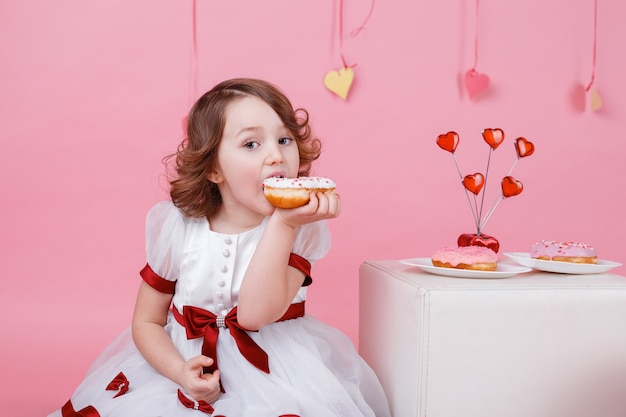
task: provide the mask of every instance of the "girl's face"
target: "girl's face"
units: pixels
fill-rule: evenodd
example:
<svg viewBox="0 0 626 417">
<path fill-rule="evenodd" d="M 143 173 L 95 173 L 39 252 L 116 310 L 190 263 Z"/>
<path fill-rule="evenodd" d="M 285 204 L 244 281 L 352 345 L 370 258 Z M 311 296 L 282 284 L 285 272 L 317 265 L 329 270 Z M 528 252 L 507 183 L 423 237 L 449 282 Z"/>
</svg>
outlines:
<svg viewBox="0 0 626 417">
<path fill-rule="evenodd" d="M 275 176 L 296 177 L 299 170 L 299 153 L 296 141 L 291 133 L 283 124 L 276 112 L 264 101 L 254 96 L 246 96 L 230 103 L 226 110 L 226 120 L 223 136 L 218 149 L 216 170 L 209 179 L 218 184 L 223 200 L 222 210 L 241 216 L 263 217 L 272 213 L 274 209 L 264 197 L 262 183 L 266 178 Z"/>
</svg>

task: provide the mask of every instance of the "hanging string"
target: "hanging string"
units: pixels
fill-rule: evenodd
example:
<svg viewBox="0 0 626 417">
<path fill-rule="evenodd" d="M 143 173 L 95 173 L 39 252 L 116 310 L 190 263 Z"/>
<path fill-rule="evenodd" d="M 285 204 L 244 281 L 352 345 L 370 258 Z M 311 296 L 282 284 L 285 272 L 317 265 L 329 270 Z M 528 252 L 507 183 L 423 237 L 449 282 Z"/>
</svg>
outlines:
<svg viewBox="0 0 626 417">
<path fill-rule="evenodd" d="M 343 14 L 344 4 L 343 0 L 340 0 L 339 17 L 339 39 L 340 55 L 343 65 L 344 68 L 347 68 L 348 66 L 344 56 L 343 45 Z"/>
<path fill-rule="evenodd" d="M 375 4 L 375 0 L 372 0 L 369 11 L 367 15 L 362 24 L 350 33 L 350 37 L 355 37 L 359 35 L 361 31 L 365 29 L 365 27 L 371 16 L 373 12 Z"/>
<path fill-rule="evenodd" d="M 596 55 L 597 45 L 597 9 L 598 1 L 594 0 L 594 26 L 593 47 L 592 68 L 591 79 L 589 83 L 585 89 L 586 92 L 589 92 L 595 80 Z"/>
<path fill-rule="evenodd" d="M 491 156 L 493 152 L 493 148 L 490 147 L 486 167 L 484 179 L 483 189 L 487 189 L 487 182 L 490 166 L 490 162 Z M 485 192 L 483 192 L 481 198 L 480 209 L 478 213 L 478 219 L 480 220 L 482 217 L 484 202 L 485 196 Z M 482 232 L 481 231 L 481 229 L 479 225 L 478 227 L 478 233 Z"/>
<path fill-rule="evenodd" d="M 344 55 L 343 44 L 343 21 L 344 1 L 340 0 L 339 11 L 339 44 L 340 54 L 342 62 L 344 68 L 348 68 L 348 65 Z M 355 37 L 359 35 L 361 31 L 363 31 L 373 12 L 375 3 L 375 0 L 372 0 L 369 11 L 366 17 L 362 23 L 355 29 L 350 33 L 350 37 Z M 357 65 L 356 64 L 351 66 L 353 67 Z"/>
<path fill-rule="evenodd" d="M 195 99 L 196 94 L 197 90 L 197 25 L 196 0 L 192 0 L 192 48 L 190 60 L 190 66 L 189 91 L 189 106 L 191 107 Z"/>
<path fill-rule="evenodd" d="M 474 64 L 472 70 L 476 70 L 477 65 L 478 61 L 478 34 L 479 12 L 479 0 L 475 0 L 475 26 L 474 47 Z"/>
</svg>

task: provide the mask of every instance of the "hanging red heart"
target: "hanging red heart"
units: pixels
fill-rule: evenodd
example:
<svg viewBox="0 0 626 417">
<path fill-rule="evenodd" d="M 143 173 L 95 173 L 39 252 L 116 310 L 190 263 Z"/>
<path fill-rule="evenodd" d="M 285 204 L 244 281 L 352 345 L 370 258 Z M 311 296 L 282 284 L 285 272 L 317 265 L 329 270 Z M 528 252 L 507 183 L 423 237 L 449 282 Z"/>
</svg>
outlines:
<svg viewBox="0 0 626 417">
<path fill-rule="evenodd" d="M 534 144 L 522 137 L 520 137 L 515 140 L 515 146 L 518 157 L 521 158 L 532 155 L 534 152 Z"/>
<path fill-rule="evenodd" d="M 483 130 L 482 134 L 484 139 L 490 147 L 494 150 L 501 144 L 504 139 L 504 133 L 501 129 L 497 128 L 498 129 L 487 129 Z"/>
<path fill-rule="evenodd" d="M 484 185 L 484 177 L 482 173 L 476 173 L 471 175 L 466 175 L 463 179 L 463 184 L 466 189 L 476 195 L 480 192 Z"/>
<path fill-rule="evenodd" d="M 439 135 L 437 139 L 437 145 L 441 148 L 449 152 L 454 153 L 459 143 L 459 135 L 453 131 L 447 132 L 449 133 Z"/>
<path fill-rule="evenodd" d="M 523 185 L 520 181 L 516 180 L 511 176 L 508 176 L 503 178 L 501 185 L 502 191 L 503 196 L 506 198 L 510 197 L 515 196 L 521 193 L 523 189 Z"/>
</svg>

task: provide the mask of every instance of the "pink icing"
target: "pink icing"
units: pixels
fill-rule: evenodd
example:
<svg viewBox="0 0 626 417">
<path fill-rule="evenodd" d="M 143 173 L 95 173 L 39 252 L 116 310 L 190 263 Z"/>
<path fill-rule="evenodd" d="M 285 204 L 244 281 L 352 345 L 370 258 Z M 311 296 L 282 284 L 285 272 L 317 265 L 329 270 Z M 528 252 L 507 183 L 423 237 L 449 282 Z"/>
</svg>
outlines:
<svg viewBox="0 0 626 417">
<path fill-rule="evenodd" d="M 530 254 L 531 258 L 538 258 L 545 255 L 551 259 L 555 256 L 576 257 L 596 257 L 597 255 L 594 248 L 584 243 L 576 242 L 560 242 L 547 240 L 543 240 L 536 243 L 530 248 Z"/>
<path fill-rule="evenodd" d="M 437 249 L 432 253 L 431 258 L 435 260 L 455 266 L 459 264 L 468 264 L 468 265 L 480 263 L 493 263 L 497 262 L 497 254 L 492 250 L 486 247 L 478 246 L 465 246 L 463 247 L 454 248 L 448 247 L 441 247 Z"/>
</svg>

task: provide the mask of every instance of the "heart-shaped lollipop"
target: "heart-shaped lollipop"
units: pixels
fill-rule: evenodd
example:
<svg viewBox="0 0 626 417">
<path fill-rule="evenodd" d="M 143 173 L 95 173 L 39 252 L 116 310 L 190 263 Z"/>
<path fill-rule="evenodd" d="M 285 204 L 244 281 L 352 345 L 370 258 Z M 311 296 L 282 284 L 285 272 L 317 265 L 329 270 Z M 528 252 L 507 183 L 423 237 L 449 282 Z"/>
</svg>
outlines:
<svg viewBox="0 0 626 417">
<path fill-rule="evenodd" d="M 502 195 L 506 198 L 518 195 L 523 191 L 523 184 L 511 176 L 507 176 L 502 179 L 501 187 L 502 189 Z"/>
<path fill-rule="evenodd" d="M 480 192 L 484 185 L 484 178 L 483 174 L 477 172 L 473 174 L 465 176 L 462 182 L 465 188 L 469 191 L 476 195 Z"/>
<path fill-rule="evenodd" d="M 523 137 L 520 137 L 515 140 L 515 146 L 518 157 L 521 158 L 532 155 L 534 151 L 534 147 L 533 143 L 527 140 Z"/>
<path fill-rule="evenodd" d="M 453 131 L 447 132 L 449 133 L 439 135 L 436 142 L 439 147 L 449 152 L 454 153 L 459 143 L 459 135 Z"/>
<path fill-rule="evenodd" d="M 483 138 L 490 147 L 485 174 L 479 172 L 463 176 L 454 152 L 459 144 L 459 135 L 453 131 L 437 136 L 437 143 L 439 147 L 451 153 L 459 175 L 466 192 L 467 199 L 473 214 L 477 232 L 473 234 L 464 234 L 458 237 L 458 246 L 465 246 L 475 245 L 488 247 L 497 252 L 499 248 L 499 244 L 496 238 L 482 234 L 482 231 L 500 203 L 506 199 L 521 194 L 524 188 L 522 182 L 515 179 L 511 174 L 519 160 L 533 154 L 535 149 L 534 144 L 523 137 L 518 137 L 514 142 L 515 150 L 518 157 L 513 160 L 513 165 L 501 182 L 501 193 L 496 195 L 491 205 L 487 210 L 483 212 L 484 192 L 481 199 L 475 198 L 486 188 L 492 154 L 503 142 L 505 135 L 502 129 L 496 128 L 487 128 L 482 131 Z M 467 73 L 472 78 L 481 75 L 471 71 Z M 475 197 L 470 199 L 469 192 L 473 193 Z"/>
<path fill-rule="evenodd" d="M 504 138 L 504 133 L 501 129 L 497 128 L 495 129 L 483 129 L 482 135 L 487 144 L 494 150 L 503 142 Z"/>
</svg>

